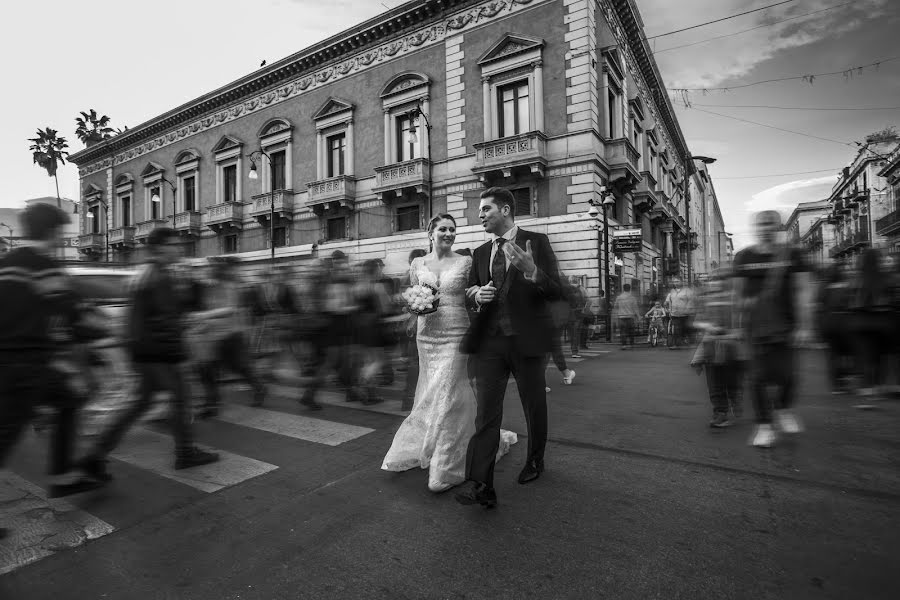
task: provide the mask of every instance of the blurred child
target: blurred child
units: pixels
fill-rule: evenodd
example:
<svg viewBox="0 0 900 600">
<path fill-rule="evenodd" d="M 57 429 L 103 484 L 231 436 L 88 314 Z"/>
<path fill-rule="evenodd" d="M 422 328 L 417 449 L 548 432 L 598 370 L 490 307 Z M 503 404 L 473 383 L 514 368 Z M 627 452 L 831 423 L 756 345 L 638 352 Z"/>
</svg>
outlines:
<svg viewBox="0 0 900 600">
<path fill-rule="evenodd" d="M 664 320 L 668 313 L 659 300 L 656 300 L 650 310 L 645 314 L 645 318 L 650 319 L 650 325 L 648 329 L 648 335 L 647 342 L 651 343 L 650 333 L 655 326 L 659 332 L 664 332 L 665 330 L 663 319 Z"/>
</svg>

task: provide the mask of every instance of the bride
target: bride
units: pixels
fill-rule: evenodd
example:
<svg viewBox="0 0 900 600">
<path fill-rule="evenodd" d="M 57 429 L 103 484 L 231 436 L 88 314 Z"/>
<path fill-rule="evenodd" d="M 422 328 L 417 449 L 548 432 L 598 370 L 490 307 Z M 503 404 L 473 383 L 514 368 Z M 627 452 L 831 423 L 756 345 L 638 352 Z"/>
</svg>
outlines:
<svg viewBox="0 0 900 600">
<path fill-rule="evenodd" d="M 437 282 L 440 298 L 438 312 L 418 316 L 417 329 L 420 371 L 412 411 L 401 425 L 383 462 L 382 470 L 403 471 L 417 466 L 429 470 L 429 489 L 434 492 L 445 491 L 466 480 L 466 458 L 468 442 L 475 430 L 477 407 L 474 393 L 467 375 L 467 356 L 460 351 L 460 343 L 469 325 L 465 302 L 465 295 L 472 258 L 453 253 L 452 248 L 456 235 L 456 221 L 450 214 L 439 214 L 430 221 L 428 231 L 433 250 L 430 254 L 414 259 L 410 267 L 410 285 L 416 285 L 423 279 Z M 509 446 L 517 441 L 516 433 L 502 430 L 497 460 L 509 450 Z"/>
</svg>

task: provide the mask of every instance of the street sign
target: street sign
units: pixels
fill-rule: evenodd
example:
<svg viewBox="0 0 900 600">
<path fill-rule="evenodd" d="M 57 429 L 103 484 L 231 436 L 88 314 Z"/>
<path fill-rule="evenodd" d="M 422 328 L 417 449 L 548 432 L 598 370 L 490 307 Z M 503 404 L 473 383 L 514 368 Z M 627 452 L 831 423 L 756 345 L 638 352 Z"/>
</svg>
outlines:
<svg viewBox="0 0 900 600">
<path fill-rule="evenodd" d="M 640 252 L 642 249 L 642 230 L 638 228 L 634 229 L 622 229 L 613 231 L 613 251 L 617 253 L 634 252 Z"/>
</svg>

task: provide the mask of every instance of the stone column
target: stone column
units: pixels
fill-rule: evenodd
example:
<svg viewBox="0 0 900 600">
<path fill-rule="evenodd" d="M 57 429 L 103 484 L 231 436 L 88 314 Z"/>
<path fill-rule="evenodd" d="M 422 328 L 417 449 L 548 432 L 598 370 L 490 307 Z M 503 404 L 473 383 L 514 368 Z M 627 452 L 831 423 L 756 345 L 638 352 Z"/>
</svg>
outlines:
<svg viewBox="0 0 900 600">
<path fill-rule="evenodd" d="M 483 105 L 483 141 L 487 141 L 492 139 L 492 108 L 490 94 L 490 87 L 489 78 L 485 77 L 482 77 Z"/>
<path fill-rule="evenodd" d="M 319 180 L 324 178 L 325 169 L 324 156 L 324 142 L 322 130 L 317 130 L 316 141 L 317 146 L 316 151 L 317 160 L 316 163 L 316 179 Z"/>
<path fill-rule="evenodd" d="M 352 175 L 355 173 L 354 168 L 354 124 L 352 119 L 347 123 L 346 136 L 346 147 L 345 174 Z"/>
<path fill-rule="evenodd" d="M 387 165 L 393 163 L 391 150 L 392 144 L 391 120 L 389 110 L 384 110 L 384 164 Z"/>
<path fill-rule="evenodd" d="M 543 131 L 544 127 L 544 105 L 543 98 L 544 94 L 543 83 L 543 76 L 542 61 L 539 60 L 533 63 L 534 87 L 534 122 L 536 131 Z"/>
</svg>

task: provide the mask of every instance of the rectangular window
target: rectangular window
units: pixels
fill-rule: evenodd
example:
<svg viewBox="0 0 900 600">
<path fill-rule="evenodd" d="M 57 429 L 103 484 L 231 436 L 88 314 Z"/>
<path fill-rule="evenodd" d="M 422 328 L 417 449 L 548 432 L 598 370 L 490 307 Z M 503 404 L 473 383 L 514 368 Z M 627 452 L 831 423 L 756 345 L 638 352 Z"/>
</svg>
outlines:
<svg viewBox="0 0 900 600">
<path fill-rule="evenodd" d="M 327 167 L 327 178 L 336 177 L 345 174 L 345 168 L 346 137 L 343 133 L 327 137 L 328 158 Z"/>
<path fill-rule="evenodd" d="M 419 205 L 413 205 L 409 206 L 402 206 L 397 209 L 396 226 L 397 231 L 409 231 L 418 230 L 420 227 L 420 209 Z"/>
<path fill-rule="evenodd" d="M 529 89 L 527 80 L 523 80 L 502 86 L 498 88 L 498 100 L 500 107 L 499 129 L 498 133 L 500 138 L 525 133 L 530 130 L 529 99 Z"/>
<path fill-rule="evenodd" d="M 608 123 L 608 128 L 610 139 L 617 139 L 618 128 L 616 127 L 617 119 L 617 115 L 618 95 L 611 87 L 608 91 L 607 105 Z"/>
<path fill-rule="evenodd" d="M 421 137 L 417 130 L 415 142 L 410 141 L 410 129 L 411 121 L 409 115 L 404 115 L 396 117 L 396 126 L 397 162 L 404 162 L 420 157 L 420 143 Z"/>
<path fill-rule="evenodd" d="M 532 201 L 531 188 L 526 187 L 511 190 L 515 199 L 515 215 L 518 217 L 523 217 L 532 216 Z"/>
<path fill-rule="evenodd" d="M 196 180 L 194 176 L 191 176 L 183 178 L 182 183 L 184 206 L 184 211 L 192 211 L 196 210 Z"/>
<path fill-rule="evenodd" d="M 286 165 L 286 152 L 282 150 L 270 153 L 272 174 L 273 179 L 271 189 L 273 191 L 286 189 L 286 173 L 285 169 Z"/>
<path fill-rule="evenodd" d="M 282 247 L 286 246 L 286 227 L 278 227 L 274 229 L 274 243 L 275 247 Z"/>
<path fill-rule="evenodd" d="M 238 235 L 225 235 L 224 238 L 224 253 L 236 253 L 238 250 Z"/>
<path fill-rule="evenodd" d="M 91 232 L 97 234 L 95 233 L 100 233 L 100 205 L 95 205 L 90 208 L 91 220 Z"/>
<path fill-rule="evenodd" d="M 150 189 L 151 207 L 151 213 L 150 217 L 152 220 L 159 219 L 161 214 L 161 205 L 163 201 L 161 197 L 160 191 L 160 187 L 157 186 Z M 155 197 L 159 198 L 159 202 L 153 202 L 151 199 Z"/>
<path fill-rule="evenodd" d="M 121 222 L 123 227 L 127 227 L 132 225 L 131 210 L 131 196 L 123 196 L 121 199 Z"/>
<path fill-rule="evenodd" d="M 636 150 L 640 153 L 642 153 L 641 142 L 641 134 L 642 132 L 636 121 L 632 121 L 633 135 L 633 144 Z"/>
<path fill-rule="evenodd" d="M 229 165 L 222 168 L 223 192 L 222 197 L 224 203 L 229 203 L 237 201 L 237 165 Z"/>
<path fill-rule="evenodd" d="M 328 240 L 344 239 L 346 235 L 346 217 L 336 217 L 327 219 L 327 228 L 326 232 Z"/>
</svg>

